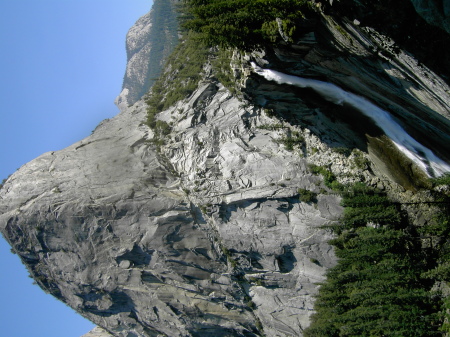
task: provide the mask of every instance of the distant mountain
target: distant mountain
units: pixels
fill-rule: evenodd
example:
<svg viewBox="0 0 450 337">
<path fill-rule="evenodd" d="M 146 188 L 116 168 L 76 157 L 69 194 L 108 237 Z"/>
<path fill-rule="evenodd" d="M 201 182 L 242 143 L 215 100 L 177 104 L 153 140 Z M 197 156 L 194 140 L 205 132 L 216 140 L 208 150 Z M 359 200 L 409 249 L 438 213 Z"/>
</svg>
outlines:
<svg viewBox="0 0 450 337">
<path fill-rule="evenodd" d="M 117 100 L 122 112 L 99 125 L 90 136 L 61 151 L 45 153 L 16 171 L 0 188 L 0 230 L 41 287 L 105 330 L 96 329 L 87 336 L 145 337 L 266 336 L 441 336 L 448 333 L 449 278 L 450 104 L 448 34 L 423 20 L 409 1 L 324 1 L 278 0 L 181 1 L 183 24 L 178 28 L 176 2 L 155 0 L 153 9 L 132 27 L 127 37 L 128 61 L 123 90 Z"/>
<path fill-rule="evenodd" d="M 116 105 L 122 109 L 134 104 L 146 94 L 159 75 L 167 58 L 178 43 L 178 25 L 176 7 L 179 0 L 155 0 L 151 11 L 139 19 L 129 31 L 126 40 L 127 60 L 128 60 L 124 78 L 122 91 L 116 100 Z"/>
</svg>

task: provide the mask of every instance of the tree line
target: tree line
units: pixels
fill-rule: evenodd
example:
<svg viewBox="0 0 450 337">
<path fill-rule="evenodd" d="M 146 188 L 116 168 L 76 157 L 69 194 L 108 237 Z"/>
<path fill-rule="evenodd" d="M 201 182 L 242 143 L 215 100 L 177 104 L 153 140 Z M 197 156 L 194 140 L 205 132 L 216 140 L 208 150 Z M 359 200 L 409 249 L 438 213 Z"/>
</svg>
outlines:
<svg viewBox="0 0 450 337">
<path fill-rule="evenodd" d="M 312 12 L 311 2 L 307 0 L 183 0 L 180 7 L 182 26 L 186 29 L 197 32 L 201 40 L 208 45 L 212 46 L 233 47 L 242 50 L 250 50 L 280 41 L 284 38 L 293 41 L 298 33 L 297 23 L 306 18 L 305 14 Z"/>
<path fill-rule="evenodd" d="M 311 325 L 304 332 L 304 337 L 383 336 L 421 337 L 430 336 L 442 336 L 443 332 L 450 332 L 447 310 L 450 305 L 448 298 L 432 287 L 439 282 L 450 282 L 450 247 L 449 238 L 450 228 L 448 203 L 443 202 L 439 213 L 431 224 L 422 228 L 416 228 L 410 225 L 407 218 L 402 212 L 399 204 L 393 202 L 381 191 L 368 187 L 360 182 L 350 187 L 345 188 L 342 192 L 344 211 L 341 224 L 331 228 L 337 237 L 329 242 L 334 246 L 338 262 L 336 266 L 327 272 L 327 278 L 321 285 L 315 304 L 316 313 L 312 316 Z M 438 236 L 437 244 L 428 250 L 424 249 L 422 240 L 423 236 Z M 448 200 L 449 196 L 444 193 L 434 197 Z M 435 182 L 436 183 L 448 183 L 448 177 Z"/>
</svg>

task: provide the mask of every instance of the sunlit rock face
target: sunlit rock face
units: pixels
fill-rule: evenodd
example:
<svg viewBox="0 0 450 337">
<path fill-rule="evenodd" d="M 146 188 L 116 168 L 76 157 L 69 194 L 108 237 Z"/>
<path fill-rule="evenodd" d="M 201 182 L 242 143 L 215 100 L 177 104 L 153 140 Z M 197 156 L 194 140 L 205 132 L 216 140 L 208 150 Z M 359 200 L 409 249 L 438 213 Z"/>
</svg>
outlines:
<svg viewBox="0 0 450 337">
<path fill-rule="evenodd" d="M 28 266 L 31 273 L 42 287 L 115 336 L 206 336 L 214 334 L 225 336 L 257 336 L 262 323 L 269 335 L 297 335 L 307 325 L 313 308 L 312 297 L 327 268 L 334 264 L 332 249 L 326 242 L 331 236 L 320 226 L 335 223 L 341 211 L 338 196 L 319 195 L 315 202 L 299 202 L 297 189 L 301 187 L 319 192 L 320 178 L 308 172 L 305 159 L 295 156 L 271 140 L 277 133 L 256 129 L 255 125 L 271 121 L 259 114 L 240 107 L 242 103 L 227 91 L 210 85 L 202 85 L 185 105 L 188 117 L 176 127 L 180 142 L 169 144 L 165 150 L 173 153 L 165 159 L 147 140 L 152 138 L 152 131 L 140 124 L 145 117 L 145 106 L 139 103 L 98 127 L 91 136 L 62 151 L 48 153 L 25 165 L 12 177 L 1 191 L 2 232 Z M 208 123 L 193 128 L 199 109 L 207 116 Z M 207 98 L 208 104 L 200 108 L 199 97 Z"/>
<path fill-rule="evenodd" d="M 360 96 L 386 111 L 409 134 L 448 164 L 450 92 L 445 81 L 405 52 L 395 47 L 390 39 L 355 22 L 318 13 L 316 19 L 304 23 L 304 35 L 294 45 L 280 45 L 273 49 L 251 54 L 235 53 L 230 63 L 241 93 L 234 94 L 216 79 L 209 64 L 205 64 L 202 79 L 192 94 L 159 114 L 157 118 L 171 124 L 171 130 L 162 143 L 154 144 L 154 132 L 144 124 L 147 107 L 143 101 L 127 101 L 119 115 L 100 124 L 90 136 L 61 151 L 46 153 L 22 167 L 11 176 L 0 191 L 0 230 L 40 286 L 116 337 L 181 336 L 301 336 L 313 312 L 314 296 L 327 270 L 337 262 L 329 242 L 333 235 L 324 228 L 338 223 L 343 210 L 338 195 L 324 184 L 322 177 L 311 173 L 310 164 L 325 166 L 333 172 L 341 183 L 361 181 L 384 190 L 400 200 L 428 173 L 397 152 L 387 133 L 371 119 L 347 104 L 328 100 L 313 90 L 273 81 L 252 65 L 339 86 L 344 91 Z M 143 19 L 132 34 L 136 37 L 149 33 L 149 21 Z M 143 49 L 146 43 L 128 37 L 130 48 Z M 142 67 L 131 58 L 127 70 Z M 103 336 L 104 332 L 96 329 L 87 336 Z"/>
<path fill-rule="evenodd" d="M 88 333 L 80 337 L 112 337 L 112 335 L 107 332 L 103 329 L 98 327 L 96 327 Z"/>
</svg>

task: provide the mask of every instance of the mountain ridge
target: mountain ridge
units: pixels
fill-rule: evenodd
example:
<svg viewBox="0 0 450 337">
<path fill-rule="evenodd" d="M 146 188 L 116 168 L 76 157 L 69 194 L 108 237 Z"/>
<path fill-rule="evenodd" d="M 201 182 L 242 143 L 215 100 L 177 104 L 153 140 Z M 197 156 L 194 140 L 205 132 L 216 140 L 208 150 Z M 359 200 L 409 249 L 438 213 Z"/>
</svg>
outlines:
<svg viewBox="0 0 450 337">
<path fill-rule="evenodd" d="M 178 26 L 175 8 L 178 2 L 177 0 L 166 1 L 160 0 L 155 0 L 151 11 L 140 18 L 128 32 L 126 39 L 127 64 L 123 82 L 122 90 L 114 102 L 121 110 L 135 103 L 145 94 L 146 94 L 160 73 L 166 60 L 178 42 Z"/>
<path fill-rule="evenodd" d="M 397 52 L 387 37 L 348 20 L 340 20 L 319 12 L 317 20 L 294 45 L 282 43 L 264 52 L 212 52 L 190 62 L 201 69 L 191 90 L 187 80 L 176 81 L 188 64 L 182 61 L 179 69 L 172 59 L 146 99 L 120 105 L 122 111 L 119 115 L 100 124 L 89 137 L 61 151 L 47 153 L 27 164 L 9 178 L 0 192 L 0 230 L 24 262 L 39 285 L 115 336 L 300 336 L 310 323 L 319 282 L 325 281 L 326 272 L 338 263 L 332 246 L 327 242 L 335 236 L 326 227 L 338 225 L 342 216 L 341 195 L 333 188 L 360 181 L 384 191 L 400 203 L 423 200 L 429 192 L 422 190 L 427 181 L 426 173 L 405 157 L 371 121 L 345 106 L 328 102 L 312 91 L 270 81 L 255 72 L 252 62 L 266 69 L 283 69 L 286 73 L 327 80 L 366 97 L 389 110 L 404 128 L 447 160 L 449 90 L 444 81 L 401 50 Z M 435 209 L 409 206 L 413 225 L 428 224 L 427 214 Z M 168 102 L 171 89 L 183 95 L 167 106 L 153 107 L 152 128 L 146 125 L 154 96 L 158 104 Z M 193 40 L 183 39 L 175 53 L 180 60 Z M 146 36 L 150 24 L 147 16 L 138 23 Z M 130 67 L 146 68 L 130 59 Z M 427 139 L 434 133 L 439 139 Z"/>
</svg>

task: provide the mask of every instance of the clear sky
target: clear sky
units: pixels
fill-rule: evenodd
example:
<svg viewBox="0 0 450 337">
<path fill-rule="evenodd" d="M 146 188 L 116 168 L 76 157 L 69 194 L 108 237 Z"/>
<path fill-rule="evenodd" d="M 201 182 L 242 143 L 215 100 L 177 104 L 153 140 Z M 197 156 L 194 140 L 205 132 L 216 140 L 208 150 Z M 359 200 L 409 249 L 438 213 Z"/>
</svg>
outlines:
<svg viewBox="0 0 450 337">
<path fill-rule="evenodd" d="M 152 0 L 0 0 L 0 181 L 27 162 L 45 152 L 61 149 L 89 135 L 101 120 L 114 116 L 118 111 L 113 103 L 115 98 L 120 92 L 126 63 L 125 42 L 126 33 L 138 18 L 150 10 Z M 0 236 L 0 336 L 11 337 L 79 337 L 89 331 L 94 326 L 65 305 L 46 294 L 35 285 L 17 256 L 13 255 L 4 239 Z"/>
</svg>

